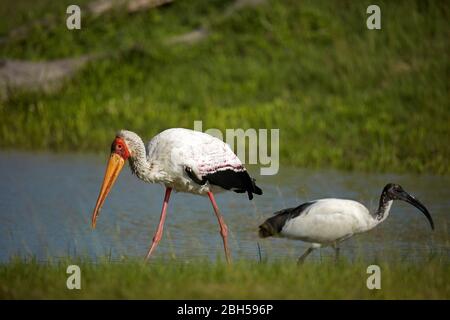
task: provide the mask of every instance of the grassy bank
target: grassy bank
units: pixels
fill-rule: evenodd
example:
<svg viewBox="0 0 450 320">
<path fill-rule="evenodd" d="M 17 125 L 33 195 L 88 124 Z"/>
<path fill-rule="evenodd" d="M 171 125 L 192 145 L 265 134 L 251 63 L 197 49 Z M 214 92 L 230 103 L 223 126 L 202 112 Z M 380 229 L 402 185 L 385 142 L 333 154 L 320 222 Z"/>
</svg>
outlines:
<svg viewBox="0 0 450 320">
<path fill-rule="evenodd" d="M 85 262 L 36 263 L 17 260 L 0 266 L 0 298 L 23 299 L 27 298 L 40 299 L 56 298 L 73 299 L 105 298 L 136 299 L 256 299 L 400 299 L 450 299 L 450 280 L 448 260 L 433 259 L 421 263 L 401 262 L 389 262 L 379 263 L 381 270 L 381 290 L 367 290 L 366 281 L 369 276 L 366 272 L 369 263 L 361 262 L 341 262 L 337 265 L 329 261 L 324 263 L 310 262 L 298 268 L 293 261 L 281 261 L 261 264 L 249 261 L 241 261 L 234 263 L 231 267 L 219 262 L 214 263 L 198 261 L 183 263 L 176 261 L 158 261 L 146 266 L 140 261 L 127 261 L 119 263 L 100 262 L 96 264 Z M 66 271 L 67 266 L 75 263 L 81 267 L 81 290 L 67 290 L 66 285 L 67 276 Z"/>
<path fill-rule="evenodd" d="M 68 31 L 65 27 L 65 3 L 24 0 L 6 0 L 1 13 L 0 34 L 5 34 L 14 27 L 45 16 L 56 17 L 57 24 L 49 27 L 33 26 L 26 38 L 11 40 L 0 45 L 0 57 L 12 59 L 43 60 L 64 58 L 94 53 L 109 53 L 105 57 L 90 64 L 64 85 L 61 91 L 52 94 L 12 92 L 7 100 L 0 103 L 0 148 L 8 148 L 107 152 L 115 131 L 123 127 L 136 131 L 146 139 L 168 127 L 193 127 L 193 120 L 203 120 L 203 128 L 280 128 L 280 165 L 290 164 L 311 167 L 330 167 L 349 170 L 450 173 L 450 112 L 448 82 L 450 5 L 441 1 L 378 1 L 382 11 L 382 31 L 371 31 L 366 28 L 366 9 L 371 1 L 272 1 L 224 15 L 232 1 L 176 1 L 171 5 L 134 14 L 115 11 L 97 18 L 83 17 L 81 31 Z M 191 31 L 200 27 L 208 28 L 210 36 L 195 44 L 167 45 L 167 38 Z"/>
</svg>

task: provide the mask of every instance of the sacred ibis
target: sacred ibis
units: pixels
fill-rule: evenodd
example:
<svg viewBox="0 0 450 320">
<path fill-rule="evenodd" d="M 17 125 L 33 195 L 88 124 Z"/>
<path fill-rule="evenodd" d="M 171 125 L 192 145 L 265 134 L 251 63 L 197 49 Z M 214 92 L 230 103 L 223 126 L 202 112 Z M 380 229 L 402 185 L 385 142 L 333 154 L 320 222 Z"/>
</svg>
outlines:
<svg viewBox="0 0 450 320">
<path fill-rule="evenodd" d="M 398 184 L 389 183 L 384 188 L 380 197 L 378 208 L 375 212 L 371 213 L 365 206 L 358 202 L 351 200 L 328 198 L 304 203 L 297 207 L 285 209 L 277 212 L 274 215 L 259 226 L 259 236 L 263 238 L 274 236 L 300 240 L 312 244 L 299 259 L 298 262 L 302 263 L 307 256 L 316 248 L 324 246 L 332 246 L 336 252 L 336 261 L 339 256 L 339 243 L 353 236 L 353 235 L 371 230 L 387 218 L 394 200 L 402 200 L 411 204 L 420 210 L 427 218 L 433 231 L 434 229 L 434 224 L 431 216 L 425 206 L 418 200 L 407 192 Z"/>
</svg>

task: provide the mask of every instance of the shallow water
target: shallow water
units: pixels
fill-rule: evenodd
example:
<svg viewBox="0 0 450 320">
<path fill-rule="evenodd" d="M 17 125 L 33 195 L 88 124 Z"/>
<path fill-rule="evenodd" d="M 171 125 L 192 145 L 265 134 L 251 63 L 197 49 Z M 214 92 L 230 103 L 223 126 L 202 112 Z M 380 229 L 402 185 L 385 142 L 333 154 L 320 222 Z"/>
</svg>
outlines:
<svg viewBox="0 0 450 320">
<path fill-rule="evenodd" d="M 61 257 L 74 256 L 97 258 L 105 255 L 117 260 L 123 257 L 144 257 L 158 224 L 164 189 L 161 185 L 145 184 L 132 175 L 129 169 L 124 169 L 103 208 L 94 231 L 90 226 L 90 219 L 104 173 L 107 158 L 93 155 L 10 152 L 0 152 L 0 262 L 6 262 L 13 256 L 33 256 L 40 260 L 57 259 Z M 258 225 L 275 211 L 317 198 L 334 197 L 354 199 L 362 202 L 371 209 L 375 209 L 383 186 L 388 182 L 396 182 L 415 195 L 428 207 L 435 221 L 436 230 L 432 232 L 425 217 L 412 206 L 401 202 L 394 203 L 390 218 L 370 232 L 356 236 L 342 244 L 341 254 L 348 257 L 418 259 L 428 258 L 433 253 L 441 254 L 448 259 L 450 252 L 449 230 L 450 196 L 450 178 L 424 175 L 363 174 L 321 170 L 311 170 L 283 168 L 277 176 L 255 176 L 259 185 L 265 193 L 249 202 L 245 195 L 230 192 L 219 194 L 216 198 L 230 230 L 230 245 L 234 258 L 259 259 L 258 248 L 259 242 L 263 259 L 295 258 L 307 248 L 307 244 L 297 241 L 282 239 L 259 239 L 257 235 Z M 208 199 L 190 194 L 173 193 L 170 201 L 163 239 L 155 253 L 155 257 L 174 258 L 185 260 L 200 257 L 212 259 L 223 258 L 222 243 L 217 222 Z M 310 259 L 326 259 L 334 253 L 330 248 L 324 248 L 313 253 Z"/>
</svg>

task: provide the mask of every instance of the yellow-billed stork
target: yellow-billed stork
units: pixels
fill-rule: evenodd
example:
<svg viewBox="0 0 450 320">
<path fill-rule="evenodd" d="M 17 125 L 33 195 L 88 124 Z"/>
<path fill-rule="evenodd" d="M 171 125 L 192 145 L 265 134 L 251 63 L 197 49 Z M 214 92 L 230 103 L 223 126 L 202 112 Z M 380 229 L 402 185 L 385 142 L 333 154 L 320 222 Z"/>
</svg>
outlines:
<svg viewBox="0 0 450 320">
<path fill-rule="evenodd" d="M 162 183 L 166 189 L 159 224 L 146 257 L 147 260 L 156 248 L 162 237 L 165 218 L 170 195 L 172 190 L 202 195 L 208 195 L 218 220 L 227 261 L 231 262 L 231 257 L 227 242 L 227 227 L 216 203 L 213 193 L 230 190 L 240 193 L 247 193 L 250 201 L 254 194 L 262 195 L 262 191 L 250 176 L 241 162 L 226 143 L 205 133 L 182 128 L 172 128 L 164 131 L 155 136 L 148 144 L 147 150 L 142 140 L 135 132 L 124 130 L 118 132 L 111 146 L 111 152 L 103 182 L 92 216 L 92 227 L 95 228 L 98 215 L 105 199 L 124 165 L 125 161 L 129 160 L 131 171 L 140 179 L 149 183 Z"/>
<path fill-rule="evenodd" d="M 338 259 L 339 253 L 339 243 L 351 237 L 356 234 L 369 231 L 382 222 L 388 217 L 393 201 L 394 200 L 402 200 L 411 204 L 420 210 L 427 218 L 433 231 L 434 229 L 434 224 L 431 216 L 425 206 L 418 200 L 407 192 L 398 184 L 389 183 L 384 188 L 380 197 L 378 209 L 372 213 L 361 203 L 351 200 L 329 198 L 317 200 L 305 203 L 295 208 L 290 208 L 275 212 L 274 216 L 268 219 L 259 226 L 259 236 L 263 238 L 274 236 L 300 240 L 311 243 L 313 243 L 297 261 L 301 264 L 307 256 L 316 248 L 324 246 L 332 246 L 336 252 L 336 260 Z"/>
</svg>

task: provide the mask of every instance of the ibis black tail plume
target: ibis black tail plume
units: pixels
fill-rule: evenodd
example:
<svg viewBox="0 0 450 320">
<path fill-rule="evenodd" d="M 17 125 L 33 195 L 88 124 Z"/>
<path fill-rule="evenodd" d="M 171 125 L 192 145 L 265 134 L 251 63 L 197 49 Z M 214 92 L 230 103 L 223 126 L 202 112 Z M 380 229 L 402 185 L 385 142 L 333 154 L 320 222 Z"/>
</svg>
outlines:
<svg viewBox="0 0 450 320">
<path fill-rule="evenodd" d="M 275 236 L 280 233 L 287 221 L 300 215 L 304 213 L 308 207 L 315 203 L 313 202 L 307 202 L 293 208 L 289 208 L 285 209 L 275 212 L 273 217 L 267 219 L 264 223 L 259 226 L 259 236 L 262 238 L 270 237 L 271 236 Z"/>
</svg>

